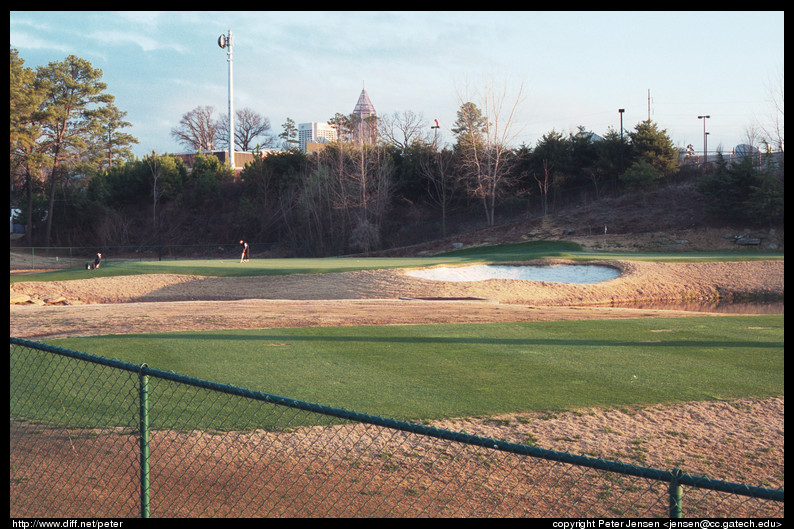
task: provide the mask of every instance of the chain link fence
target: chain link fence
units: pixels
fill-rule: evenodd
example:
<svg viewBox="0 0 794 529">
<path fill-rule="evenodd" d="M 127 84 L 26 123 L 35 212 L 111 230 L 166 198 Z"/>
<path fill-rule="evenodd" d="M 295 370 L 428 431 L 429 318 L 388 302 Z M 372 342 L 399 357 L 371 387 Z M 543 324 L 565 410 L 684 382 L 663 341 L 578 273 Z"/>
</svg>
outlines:
<svg viewBox="0 0 794 529">
<path fill-rule="evenodd" d="M 783 517 L 783 490 L 762 488 L 565 453 L 312 404 L 68 350 L 12 337 L 10 343 L 10 517 L 605 517 Z"/>
</svg>

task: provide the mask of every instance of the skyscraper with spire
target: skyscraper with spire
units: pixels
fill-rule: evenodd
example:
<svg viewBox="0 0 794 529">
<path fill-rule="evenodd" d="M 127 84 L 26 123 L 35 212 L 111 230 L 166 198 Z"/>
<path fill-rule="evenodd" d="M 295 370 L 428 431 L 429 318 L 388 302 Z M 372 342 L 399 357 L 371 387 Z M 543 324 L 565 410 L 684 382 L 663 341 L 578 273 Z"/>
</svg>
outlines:
<svg viewBox="0 0 794 529">
<path fill-rule="evenodd" d="M 353 115 L 357 117 L 357 121 L 354 125 L 354 141 L 357 143 L 366 143 L 375 144 L 377 141 L 377 114 L 373 105 L 364 86 L 363 86 L 360 95 L 353 111 Z"/>
</svg>

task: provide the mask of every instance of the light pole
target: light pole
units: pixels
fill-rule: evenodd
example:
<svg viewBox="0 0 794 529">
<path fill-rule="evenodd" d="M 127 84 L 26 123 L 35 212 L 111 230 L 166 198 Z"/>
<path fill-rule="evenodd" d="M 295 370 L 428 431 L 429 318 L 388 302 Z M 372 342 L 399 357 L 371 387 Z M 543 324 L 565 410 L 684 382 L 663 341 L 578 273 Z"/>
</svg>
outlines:
<svg viewBox="0 0 794 529">
<path fill-rule="evenodd" d="M 436 165 L 438 170 L 438 175 L 433 177 L 429 177 L 439 195 L 439 200 L 442 212 L 441 227 L 441 233 L 442 237 L 446 237 L 446 182 L 444 178 L 444 172 L 441 168 L 441 155 L 437 147 L 437 141 L 439 126 L 438 119 L 434 119 L 435 125 L 430 127 L 434 132 L 434 137 L 433 148 L 435 156 Z"/>
<path fill-rule="evenodd" d="M 228 103 L 229 113 L 229 162 L 234 172 L 234 123 L 233 100 L 233 71 L 232 32 L 230 28 L 227 36 L 222 34 L 218 39 L 218 44 L 221 49 L 228 48 L 227 57 L 227 61 L 229 66 L 228 71 L 228 93 L 229 99 Z"/>
<path fill-rule="evenodd" d="M 623 163 L 624 165 L 623 158 L 623 114 L 625 110 L 622 108 L 618 110 L 620 117 L 620 144 L 621 166 L 621 173 L 623 170 Z"/>
<path fill-rule="evenodd" d="M 706 123 L 706 119 L 710 118 L 710 115 L 701 115 L 697 117 L 699 118 L 697 119 L 703 119 L 703 127 L 704 149 L 704 163 L 707 163 L 707 140 Z"/>
</svg>

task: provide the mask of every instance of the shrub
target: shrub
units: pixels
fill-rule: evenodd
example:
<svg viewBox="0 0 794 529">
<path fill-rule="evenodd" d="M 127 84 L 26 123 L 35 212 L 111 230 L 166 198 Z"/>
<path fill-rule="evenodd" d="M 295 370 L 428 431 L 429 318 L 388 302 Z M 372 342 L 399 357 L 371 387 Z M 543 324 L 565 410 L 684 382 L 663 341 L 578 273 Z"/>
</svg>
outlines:
<svg viewBox="0 0 794 529">
<path fill-rule="evenodd" d="M 642 192 L 650 190 L 656 187 L 657 183 L 662 176 L 660 172 L 650 164 L 644 161 L 639 161 L 634 163 L 628 168 L 620 178 L 629 192 Z"/>
</svg>

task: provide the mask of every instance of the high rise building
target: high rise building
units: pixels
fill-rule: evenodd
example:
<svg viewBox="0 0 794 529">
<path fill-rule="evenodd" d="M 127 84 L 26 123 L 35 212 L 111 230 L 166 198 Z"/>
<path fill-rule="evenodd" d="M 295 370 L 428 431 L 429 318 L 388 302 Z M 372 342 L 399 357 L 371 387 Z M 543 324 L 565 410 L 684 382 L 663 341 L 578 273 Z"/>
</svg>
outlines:
<svg viewBox="0 0 794 529">
<path fill-rule="evenodd" d="M 299 147 L 301 151 L 306 152 L 308 143 L 325 143 L 337 140 L 337 133 L 336 129 L 327 123 L 321 122 L 311 122 L 309 123 L 302 123 L 298 125 L 298 133 Z"/>
<path fill-rule="evenodd" d="M 356 143 L 376 143 L 377 139 L 377 114 L 365 88 L 363 88 L 353 111 L 353 114 L 358 117 L 358 123 L 355 123 L 355 128 L 353 138 Z"/>
</svg>

